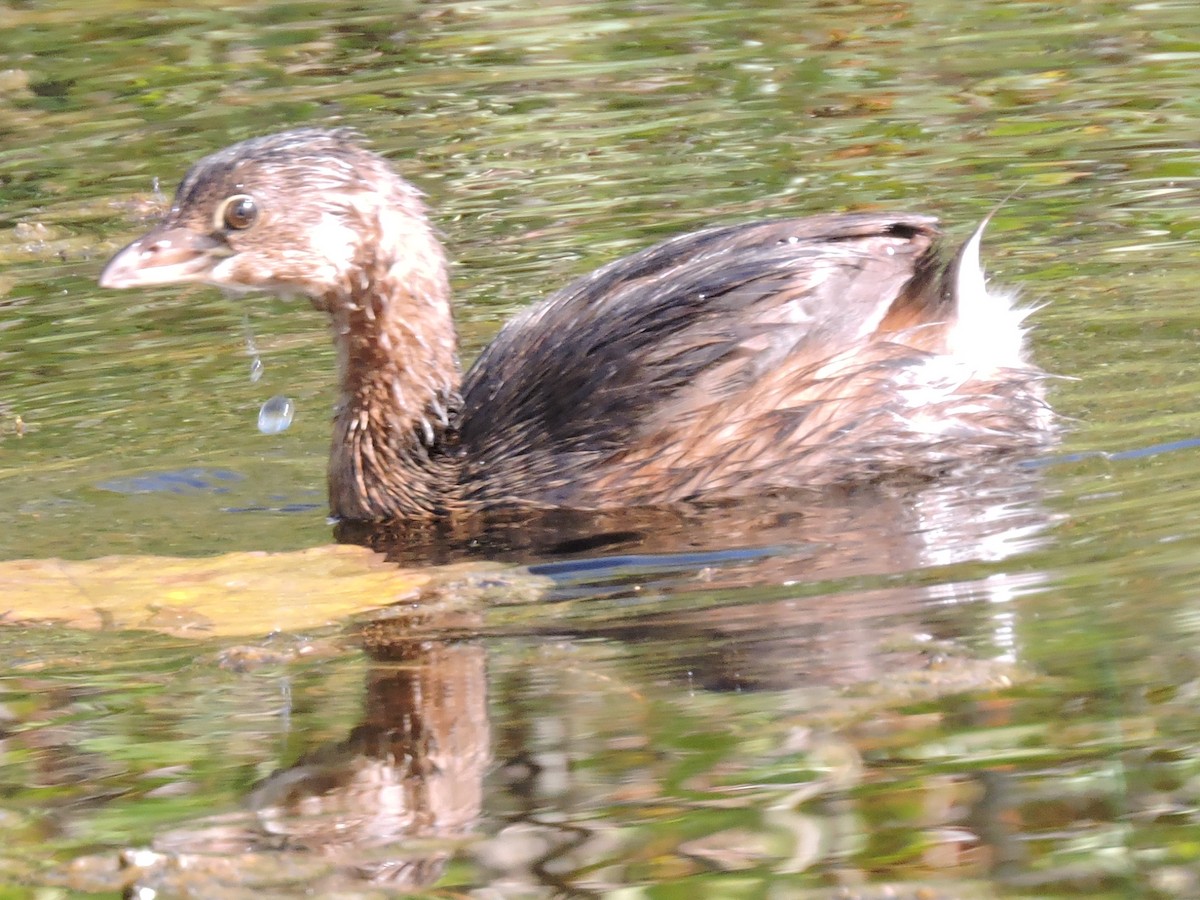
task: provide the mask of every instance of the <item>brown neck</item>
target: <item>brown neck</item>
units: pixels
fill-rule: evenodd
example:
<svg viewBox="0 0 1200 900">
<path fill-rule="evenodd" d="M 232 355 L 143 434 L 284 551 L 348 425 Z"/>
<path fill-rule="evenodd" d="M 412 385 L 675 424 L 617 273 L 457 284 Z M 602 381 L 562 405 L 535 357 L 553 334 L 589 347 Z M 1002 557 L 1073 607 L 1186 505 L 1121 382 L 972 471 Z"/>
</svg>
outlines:
<svg viewBox="0 0 1200 900">
<path fill-rule="evenodd" d="M 332 315 L 333 338 L 338 351 L 340 397 L 335 413 L 329 475 L 331 513 L 344 519 L 432 518 L 445 509 L 454 480 L 453 443 L 459 404 L 460 375 L 444 255 L 425 220 L 397 215 L 397 221 L 384 223 L 385 240 L 368 250 L 346 280 L 348 286 L 323 299 Z"/>
</svg>

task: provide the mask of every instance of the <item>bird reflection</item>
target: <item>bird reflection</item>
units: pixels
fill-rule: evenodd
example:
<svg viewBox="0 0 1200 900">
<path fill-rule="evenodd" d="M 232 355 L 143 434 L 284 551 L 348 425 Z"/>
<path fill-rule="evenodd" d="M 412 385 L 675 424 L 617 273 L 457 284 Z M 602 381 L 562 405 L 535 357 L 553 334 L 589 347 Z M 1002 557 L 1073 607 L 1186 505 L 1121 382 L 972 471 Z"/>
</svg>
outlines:
<svg viewBox="0 0 1200 900">
<path fill-rule="evenodd" d="M 1053 517 L 1044 508 L 1039 471 L 1022 469 L 987 478 L 914 485 L 907 489 L 765 499 L 754 507 L 653 510 L 581 518 L 560 513 L 505 518 L 432 533 L 399 528 L 339 531 L 339 538 L 368 544 L 399 562 L 424 554 L 447 562 L 478 555 L 524 562 L 549 585 L 540 605 L 525 603 L 515 635 L 526 640 L 598 638 L 654 660 L 645 677 L 686 690 L 773 690 L 888 682 L 930 668 L 930 653 L 896 635 L 992 641 L 992 657 L 1019 656 L 1009 599 L 1032 587 L 1037 576 L 1005 573 L 994 563 L 1039 545 Z M 173 890 L 185 884 L 246 886 L 248 860 L 279 877 L 303 877 L 308 890 L 323 895 L 367 884 L 411 891 L 443 879 L 452 858 L 470 857 L 476 877 L 551 893 L 571 890 L 571 872 L 597 865 L 611 852 L 604 823 L 544 814 L 571 779 L 569 742 L 548 752 L 544 727 L 557 713 L 523 705 L 542 691 L 536 670 L 491 687 L 507 717 L 496 735 L 488 722 L 487 634 L 514 634 L 477 594 L 441 588 L 367 618 L 353 627 L 370 660 L 361 719 L 344 739 L 312 751 L 250 790 L 246 812 L 162 834 L 149 852 L 125 854 L 131 884 Z M 798 836 L 790 869 L 800 871 L 831 851 L 821 822 L 797 811 L 778 819 Z M 851 745 L 827 736 L 848 761 L 835 790 L 842 791 L 861 775 Z M 971 690 L 978 672 L 942 667 L 946 690 Z M 728 851 L 698 842 L 687 851 L 697 858 Z M 505 815 L 485 827 L 485 804 Z M 494 794 L 485 791 L 487 772 L 495 772 Z M 602 612 L 609 601 L 620 604 L 618 615 Z M 816 783 L 804 787 L 806 797 L 824 789 Z"/>
<path fill-rule="evenodd" d="M 209 819 L 159 835 L 152 850 L 126 852 L 121 859 L 128 876 L 127 896 L 214 896 L 260 879 L 291 882 L 301 874 L 313 895 L 326 896 L 366 884 L 406 890 L 436 882 L 460 843 L 472 833 L 480 816 L 490 747 L 484 646 L 475 640 L 432 636 L 472 627 L 472 615 L 423 611 L 419 623 L 404 615 L 371 622 L 359 628 L 359 637 L 370 658 L 362 717 L 344 740 L 314 750 L 256 785 L 247 796 L 247 812 Z"/>
<path fill-rule="evenodd" d="M 947 620 L 984 616 L 998 654 L 1011 653 L 1012 630 L 1003 607 L 960 604 L 957 600 L 1003 600 L 1034 587 L 1038 575 L 996 573 L 981 582 L 975 564 L 999 561 L 1040 545 L 1053 518 L 1042 502 L 1042 471 L 1009 467 L 963 479 L 767 497 L 756 503 L 640 509 L 617 514 L 556 510 L 516 513 L 430 530 L 402 525 L 370 526 L 349 523 L 338 526 L 339 540 L 368 545 L 396 562 L 411 564 L 417 556 L 450 562 L 478 555 L 522 563 L 557 582 L 550 595 L 596 601 L 627 599 L 619 616 L 589 617 L 586 602 L 577 616 L 549 619 L 540 626 L 548 633 L 602 635 L 625 642 L 671 641 L 675 674 L 710 688 L 788 688 L 808 683 L 845 684 L 880 676 L 888 661 L 872 651 L 882 635 L 880 619 L 920 621 L 926 634 L 951 636 L 962 626 L 975 632 L 982 623 Z M 724 602 L 654 603 L 646 597 L 687 597 L 725 597 Z"/>
</svg>

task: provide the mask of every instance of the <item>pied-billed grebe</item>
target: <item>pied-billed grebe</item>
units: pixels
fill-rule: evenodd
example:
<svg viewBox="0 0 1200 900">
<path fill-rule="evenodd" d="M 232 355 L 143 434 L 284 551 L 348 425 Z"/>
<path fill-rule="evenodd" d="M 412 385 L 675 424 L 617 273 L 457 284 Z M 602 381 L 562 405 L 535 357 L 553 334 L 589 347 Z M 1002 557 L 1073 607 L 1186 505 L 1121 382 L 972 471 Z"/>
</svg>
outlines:
<svg viewBox="0 0 1200 900">
<path fill-rule="evenodd" d="M 1005 295 L 985 291 L 976 233 L 948 264 L 938 261 L 936 220 L 922 215 L 873 213 L 817 216 L 714 228 L 674 238 L 608 265 L 578 280 L 509 322 L 463 378 L 458 363 L 445 257 L 418 191 L 344 130 L 300 129 L 242 142 L 200 160 L 183 179 L 164 222 L 114 256 L 99 278 L 103 287 L 122 288 L 200 282 L 231 288 L 305 294 L 331 317 L 341 383 L 328 478 L 332 513 L 353 520 L 415 519 L 509 505 L 609 508 L 745 496 L 771 490 L 873 480 L 896 471 L 935 473 L 953 462 L 984 453 L 1035 447 L 1052 433 L 1052 416 L 1043 399 L 1043 373 L 1026 359 L 1022 311 Z"/>
</svg>

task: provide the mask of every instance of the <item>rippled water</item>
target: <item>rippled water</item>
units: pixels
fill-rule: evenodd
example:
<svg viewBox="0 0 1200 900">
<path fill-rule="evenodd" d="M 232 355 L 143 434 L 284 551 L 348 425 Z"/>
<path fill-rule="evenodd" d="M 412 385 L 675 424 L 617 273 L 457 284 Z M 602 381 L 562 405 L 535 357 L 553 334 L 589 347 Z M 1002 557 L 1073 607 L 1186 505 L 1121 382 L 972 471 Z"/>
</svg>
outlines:
<svg viewBox="0 0 1200 900">
<path fill-rule="evenodd" d="M 1199 896 L 1199 597 L 1195 278 L 1200 231 L 1200 39 L 1192 3 L 420 3 L 205 3 L 166 7 L 129 1 L 105 8 L 71 2 L 0 5 L 0 557 L 5 591 L 87 610 L 156 584 L 132 625 L 97 613 L 98 630 L 10 612 L 0 639 L 1 880 L 12 897 L 143 891 L 137 896 L 382 896 L 409 890 L 498 897 L 623 892 L 631 896 Z M 280 600 L 302 608 L 358 573 L 358 557 L 325 556 L 324 478 L 333 360 L 320 316 L 302 304 L 195 289 L 105 293 L 94 282 L 106 256 L 146 227 L 191 161 L 234 140 L 299 123 L 352 124 L 428 193 L 451 252 L 466 354 L 473 354 L 514 310 L 595 266 L 679 230 L 764 216 L 874 207 L 935 212 L 956 237 L 1003 201 L 984 246 L 990 270 L 1038 306 L 1034 344 L 1069 428 L 1062 447 L 1036 466 L 913 491 L 832 498 L 803 511 L 763 507 L 670 521 L 500 523 L 476 537 L 476 559 L 519 558 L 529 569 L 442 569 L 387 616 L 346 614 L 265 637 L 239 633 L 210 610 L 179 602 L 213 578 L 175 559 L 257 551 L 296 552 L 297 577 L 263 573 L 249 555 L 216 580 L 235 611 Z M 258 409 L 275 394 L 294 402 L 294 425 L 280 434 L 259 434 Z M 441 558 L 399 534 L 377 545 L 406 564 Z M 249 317 L 264 376 L 250 380 L 242 315 Z"/>
</svg>

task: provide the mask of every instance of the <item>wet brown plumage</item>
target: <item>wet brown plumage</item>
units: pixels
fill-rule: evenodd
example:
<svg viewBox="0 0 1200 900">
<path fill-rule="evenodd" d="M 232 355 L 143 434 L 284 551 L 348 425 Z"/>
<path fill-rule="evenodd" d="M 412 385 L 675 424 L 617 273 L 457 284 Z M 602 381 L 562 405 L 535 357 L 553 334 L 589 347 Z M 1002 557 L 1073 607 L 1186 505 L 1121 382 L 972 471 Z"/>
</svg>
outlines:
<svg viewBox="0 0 1200 900">
<path fill-rule="evenodd" d="M 164 223 L 113 257 L 100 278 L 105 287 L 127 287 L 194 282 L 306 295 L 330 316 L 339 358 L 339 391 L 329 472 L 331 511 L 346 520 L 418 519 L 503 506 L 621 507 L 749 496 L 766 491 L 874 480 L 899 471 L 930 475 L 973 456 L 1034 448 L 1052 434 L 1052 417 L 1043 400 L 1042 372 L 1026 359 L 1021 313 L 1006 296 L 984 292 L 977 233 L 948 264 L 938 261 L 936 220 L 922 215 L 866 213 L 764 221 L 685 234 L 601 268 L 527 310 L 505 327 L 464 377 L 460 376 L 444 255 L 417 191 L 346 132 L 303 129 L 242 142 L 199 161 L 184 178 Z"/>
</svg>

